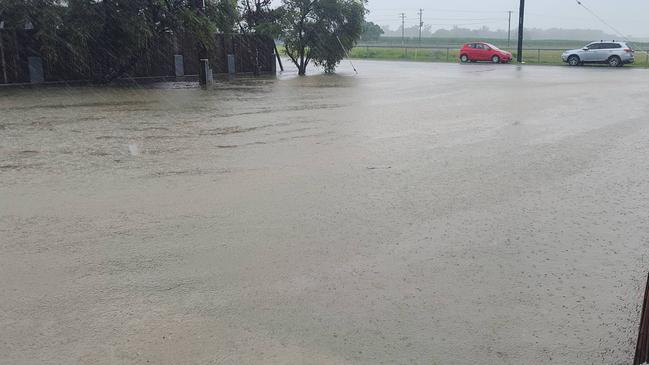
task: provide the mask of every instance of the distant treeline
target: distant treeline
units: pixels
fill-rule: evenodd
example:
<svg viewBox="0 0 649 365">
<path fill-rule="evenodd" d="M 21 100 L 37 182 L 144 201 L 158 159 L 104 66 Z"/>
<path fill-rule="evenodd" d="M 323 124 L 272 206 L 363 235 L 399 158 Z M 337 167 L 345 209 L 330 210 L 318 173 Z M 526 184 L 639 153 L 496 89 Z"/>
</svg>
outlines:
<svg viewBox="0 0 649 365">
<path fill-rule="evenodd" d="M 570 29 L 552 28 L 548 29 L 530 28 L 526 28 L 524 34 L 524 39 L 535 40 L 578 40 L 582 41 L 619 39 L 620 37 L 595 29 Z M 508 35 L 507 29 L 501 29 L 493 30 L 486 26 L 478 29 L 470 29 L 455 26 L 451 29 L 441 29 L 433 30 L 431 25 L 425 25 L 422 29 L 422 37 L 431 38 L 475 38 L 502 39 L 507 39 Z M 402 33 L 401 26 L 395 30 L 391 30 L 389 26 L 382 26 L 384 37 L 401 37 Z M 419 26 L 405 27 L 405 35 L 408 37 L 418 37 L 419 33 Z M 517 38 L 518 28 L 512 28 L 511 37 Z"/>
<path fill-rule="evenodd" d="M 421 39 L 421 47 L 454 47 L 466 43 L 474 41 L 482 41 L 490 43 L 502 48 L 507 48 L 508 44 L 507 39 L 489 38 L 474 36 L 466 37 L 425 37 Z M 545 40 L 539 39 L 537 40 L 529 39 L 524 40 L 524 47 L 532 49 L 561 49 L 578 48 L 583 46 L 590 41 L 578 40 Z M 374 45 L 399 46 L 403 43 L 401 37 L 388 37 L 382 36 L 375 41 L 367 41 L 363 40 L 359 45 Z M 418 37 L 406 37 L 404 40 L 406 46 L 415 47 L 420 45 Z M 638 50 L 649 50 L 649 42 L 632 42 L 631 46 Z M 509 45 L 510 48 L 514 48 L 518 45 L 516 39 L 512 39 Z"/>
</svg>

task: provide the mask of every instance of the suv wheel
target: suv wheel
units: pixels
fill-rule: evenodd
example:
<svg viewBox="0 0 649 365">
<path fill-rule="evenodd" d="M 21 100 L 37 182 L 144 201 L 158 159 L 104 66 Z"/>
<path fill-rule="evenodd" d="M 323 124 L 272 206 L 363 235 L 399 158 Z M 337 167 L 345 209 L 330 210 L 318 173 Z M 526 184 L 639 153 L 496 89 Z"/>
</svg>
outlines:
<svg viewBox="0 0 649 365">
<path fill-rule="evenodd" d="M 611 67 L 618 67 L 622 66 L 622 62 L 620 58 L 617 56 L 613 56 L 608 59 L 608 65 Z"/>
<path fill-rule="evenodd" d="M 492 62 L 495 63 L 500 63 L 501 60 L 499 56 L 498 55 L 494 55 L 492 58 Z"/>
<path fill-rule="evenodd" d="M 466 54 L 462 54 L 464 55 L 461 55 L 460 60 L 462 63 L 466 63 L 469 62 L 469 58 Z"/>
<path fill-rule="evenodd" d="M 578 57 L 579 56 L 573 55 L 568 58 L 568 64 L 571 66 L 578 66 L 580 63 L 580 58 Z"/>
</svg>

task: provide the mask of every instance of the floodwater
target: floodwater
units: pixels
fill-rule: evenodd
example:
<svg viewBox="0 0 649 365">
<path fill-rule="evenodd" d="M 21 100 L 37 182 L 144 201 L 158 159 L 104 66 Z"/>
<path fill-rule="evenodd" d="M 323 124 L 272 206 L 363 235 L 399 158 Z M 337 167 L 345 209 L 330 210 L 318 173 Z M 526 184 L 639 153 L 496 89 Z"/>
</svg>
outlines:
<svg viewBox="0 0 649 365">
<path fill-rule="evenodd" d="M 0 364 L 628 364 L 633 355 L 649 252 L 649 71 L 624 69 L 400 63 L 357 61 L 358 77 L 343 63 L 339 75 L 245 79 L 221 82 L 209 91 L 187 84 L 104 88 L 80 87 L 0 91 Z"/>
</svg>

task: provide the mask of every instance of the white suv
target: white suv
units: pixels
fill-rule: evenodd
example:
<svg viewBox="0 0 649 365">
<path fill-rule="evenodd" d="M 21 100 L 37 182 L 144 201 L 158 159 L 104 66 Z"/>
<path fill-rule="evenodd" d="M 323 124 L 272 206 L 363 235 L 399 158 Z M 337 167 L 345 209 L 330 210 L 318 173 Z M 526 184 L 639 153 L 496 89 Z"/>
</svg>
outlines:
<svg viewBox="0 0 649 365">
<path fill-rule="evenodd" d="M 621 67 L 625 64 L 634 63 L 634 50 L 624 42 L 614 42 L 601 41 L 591 43 L 581 49 L 569 50 L 562 54 L 562 60 L 572 66 L 576 66 L 588 63 L 598 63 L 607 64 L 612 67 Z"/>
</svg>

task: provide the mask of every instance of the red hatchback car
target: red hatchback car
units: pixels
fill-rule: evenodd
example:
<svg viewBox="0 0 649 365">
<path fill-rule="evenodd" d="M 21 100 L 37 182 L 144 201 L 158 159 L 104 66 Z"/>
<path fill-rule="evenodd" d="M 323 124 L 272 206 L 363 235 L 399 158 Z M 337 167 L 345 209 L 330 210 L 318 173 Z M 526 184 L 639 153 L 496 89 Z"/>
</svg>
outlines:
<svg viewBox="0 0 649 365">
<path fill-rule="evenodd" d="M 468 43 L 464 45 L 460 51 L 460 59 L 462 63 L 481 61 L 489 61 L 495 63 L 509 63 L 512 59 L 512 55 L 510 52 L 504 51 L 491 44 L 482 42 L 477 42 L 473 43 Z"/>
</svg>

